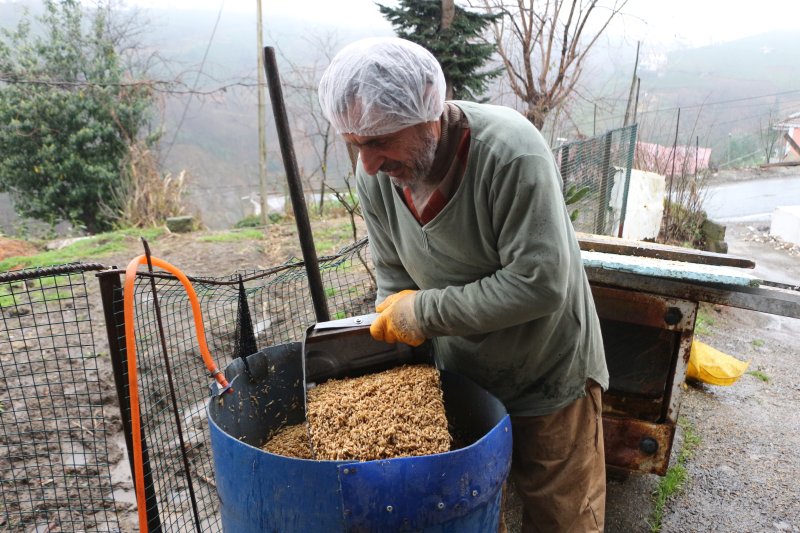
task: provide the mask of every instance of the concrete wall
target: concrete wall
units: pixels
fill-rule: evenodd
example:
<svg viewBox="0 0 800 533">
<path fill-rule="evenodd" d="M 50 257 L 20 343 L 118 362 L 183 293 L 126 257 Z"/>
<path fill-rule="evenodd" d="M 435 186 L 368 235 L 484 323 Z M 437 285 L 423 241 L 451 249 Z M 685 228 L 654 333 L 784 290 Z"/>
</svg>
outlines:
<svg viewBox="0 0 800 533">
<path fill-rule="evenodd" d="M 632 169 L 627 202 L 626 216 L 623 229 L 623 238 L 636 240 L 655 239 L 658 235 L 663 215 L 666 177 L 655 173 Z M 615 180 L 611 195 L 611 207 L 615 219 L 619 219 L 624 197 L 624 173 L 618 172 L 615 176 Z M 618 226 L 613 229 L 613 236 L 618 236 Z"/>
<path fill-rule="evenodd" d="M 770 234 L 779 238 L 784 241 L 791 243 L 800 245 L 800 205 L 794 206 L 782 206 L 775 209 L 772 214 L 771 221 Z"/>
</svg>

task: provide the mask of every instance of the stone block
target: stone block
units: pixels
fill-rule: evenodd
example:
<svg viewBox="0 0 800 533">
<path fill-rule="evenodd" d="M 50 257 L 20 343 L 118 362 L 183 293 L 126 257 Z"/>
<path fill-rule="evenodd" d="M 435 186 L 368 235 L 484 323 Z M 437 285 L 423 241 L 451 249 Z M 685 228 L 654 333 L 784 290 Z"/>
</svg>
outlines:
<svg viewBox="0 0 800 533">
<path fill-rule="evenodd" d="M 786 242 L 800 245 L 800 205 L 798 206 L 784 206 L 778 207 L 773 211 L 771 219 L 770 234 Z"/>
<path fill-rule="evenodd" d="M 707 241 L 705 248 L 708 251 L 716 253 L 728 253 L 728 246 L 727 242 L 723 241 L 716 240 L 714 241 Z"/>
<path fill-rule="evenodd" d="M 166 226 L 168 230 L 174 233 L 185 233 L 194 231 L 196 225 L 194 216 L 180 216 L 178 217 L 171 217 L 166 219 Z"/>
<path fill-rule="evenodd" d="M 708 219 L 706 219 L 701 226 L 701 231 L 706 241 L 725 241 L 725 236 L 726 228 L 725 226 Z"/>
</svg>

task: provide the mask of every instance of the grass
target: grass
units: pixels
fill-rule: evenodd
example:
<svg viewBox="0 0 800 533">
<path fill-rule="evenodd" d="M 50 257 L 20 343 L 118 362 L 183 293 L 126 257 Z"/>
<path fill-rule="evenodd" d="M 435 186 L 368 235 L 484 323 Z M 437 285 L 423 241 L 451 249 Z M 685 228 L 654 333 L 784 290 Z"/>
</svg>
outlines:
<svg viewBox="0 0 800 533">
<path fill-rule="evenodd" d="M 314 231 L 314 242 L 317 253 L 321 255 L 325 255 L 333 253 L 343 246 L 345 243 L 349 243 L 352 238 L 352 228 L 348 222 L 337 226 L 320 229 Z"/>
<path fill-rule="evenodd" d="M 685 486 L 689 476 L 686 465 L 693 455 L 701 440 L 691 424 L 684 417 L 679 417 L 678 424 L 683 432 L 683 439 L 677 459 L 676 464 L 669 468 L 666 474 L 660 481 L 654 493 L 654 507 L 649 520 L 650 529 L 651 533 L 657 533 L 661 531 L 664 514 L 667 502 Z"/>
<path fill-rule="evenodd" d="M 13 307 L 17 305 L 17 300 L 14 295 L 8 292 L 4 286 L 0 286 L 0 308 Z"/>
<path fill-rule="evenodd" d="M 12 269 L 44 267 L 88 260 L 87 258 L 95 259 L 124 251 L 129 247 L 131 239 L 142 237 L 149 241 L 155 239 L 164 233 L 163 228 L 151 228 L 147 229 L 128 229 L 100 234 L 82 239 L 60 249 L 47 251 L 34 255 L 13 257 L 0 261 L 0 273 Z"/>
<path fill-rule="evenodd" d="M 711 329 L 715 324 L 714 319 L 702 308 L 698 310 L 698 311 L 695 323 L 695 328 L 694 330 L 695 334 L 705 335 L 709 335 L 711 333 Z"/>
<path fill-rule="evenodd" d="M 765 341 L 761 339 L 753 339 L 751 342 L 752 346 L 756 347 L 760 347 L 764 345 L 765 343 Z"/>
<path fill-rule="evenodd" d="M 757 370 L 752 370 L 754 371 L 750 371 L 746 372 L 746 374 L 753 376 L 762 381 L 766 383 L 769 383 L 770 379 L 768 375 L 765 373 L 761 371 Z"/>
<path fill-rule="evenodd" d="M 210 235 L 202 236 L 197 239 L 200 242 L 234 242 L 248 240 L 258 240 L 264 238 L 264 233 L 262 229 L 248 228 L 246 229 L 217 233 Z"/>
</svg>

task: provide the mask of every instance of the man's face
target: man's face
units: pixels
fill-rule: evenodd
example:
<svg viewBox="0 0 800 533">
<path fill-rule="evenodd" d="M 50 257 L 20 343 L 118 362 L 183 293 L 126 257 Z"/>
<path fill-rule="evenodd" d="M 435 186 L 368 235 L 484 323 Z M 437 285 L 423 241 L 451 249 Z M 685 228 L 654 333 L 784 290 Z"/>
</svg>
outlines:
<svg viewBox="0 0 800 533">
<path fill-rule="evenodd" d="M 365 171 L 370 175 L 374 175 L 380 170 L 389 175 L 393 184 L 397 186 L 414 188 L 428 179 L 439 140 L 440 128 L 439 121 L 414 125 L 389 134 L 377 136 L 360 136 L 352 134 L 343 134 L 345 141 L 357 148 Z"/>
</svg>

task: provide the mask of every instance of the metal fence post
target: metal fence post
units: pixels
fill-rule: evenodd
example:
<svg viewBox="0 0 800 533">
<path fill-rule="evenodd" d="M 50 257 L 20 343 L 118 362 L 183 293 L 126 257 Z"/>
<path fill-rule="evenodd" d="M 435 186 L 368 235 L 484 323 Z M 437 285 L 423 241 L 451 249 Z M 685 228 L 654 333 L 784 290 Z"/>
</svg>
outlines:
<svg viewBox="0 0 800 533">
<path fill-rule="evenodd" d="M 97 273 L 100 286 L 103 309 L 109 346 L 109 350 L 120 410 L 121 417 L 131 471 L 132 478 L 134 477 L 132 427 L 127 366 L 127 356 L 125 350 L 124 318 L 122 309 L 116 310 L 115 305 L 115 296 L 122 295 L 122 287 L 120 279 L 121 271 L 114 269 Z M 155 533 L 161 533 L 162 531 L 147 445 L 146 437 L 142 427 L 142 453 L 144 473 L 144 481 L 148 523 L 148 531 Z"/>
<path fill-rule="evenodd" d="M 330 320 L 329 313 L 311 228 L 292 141 L 274 49 L 268 46 L 264 48 L 265 66 L 275 122 L 278 133 L 279 142 L 300 240 L 303 258 L 305 262 L 309 285 L 317 321 L 322 322 Z"/>
<path fill-rule="evenodd" d="M 626 170 L 623 198 L 622 202 L 618 235 L 619 239 L 623 237 L 624 226 L 627 210 L 627 205 L 632 171 L 632 167 L 634 162 L 637 134 L 638 128 L 638 124 L 634 124 L 630 126 L 630 137 Z"/>
<path fill-rule="evenodd" d="M 569 147 L 568 143 L 561 146 L 560 170 L 562 181 L 562 193 L 566 193 L 567 187 L 568 174 L 569 166 L 568 167 L 569 159 Z"/>
<path fill-rule="evenodd" d="M 610 178 L 613 174 L 610 162 L 611 156 L 612 136 L 612 132 L 605 134 L 603 156 L 601 170 L 601 183 L 598 198 L 598 210 L 596 216 L 595 233 L 602 235 L 605 234 L 606 220 L 606 212 L 608 209 L 608 198 L 611 188 L 609 185 Z"/>
</svg>

